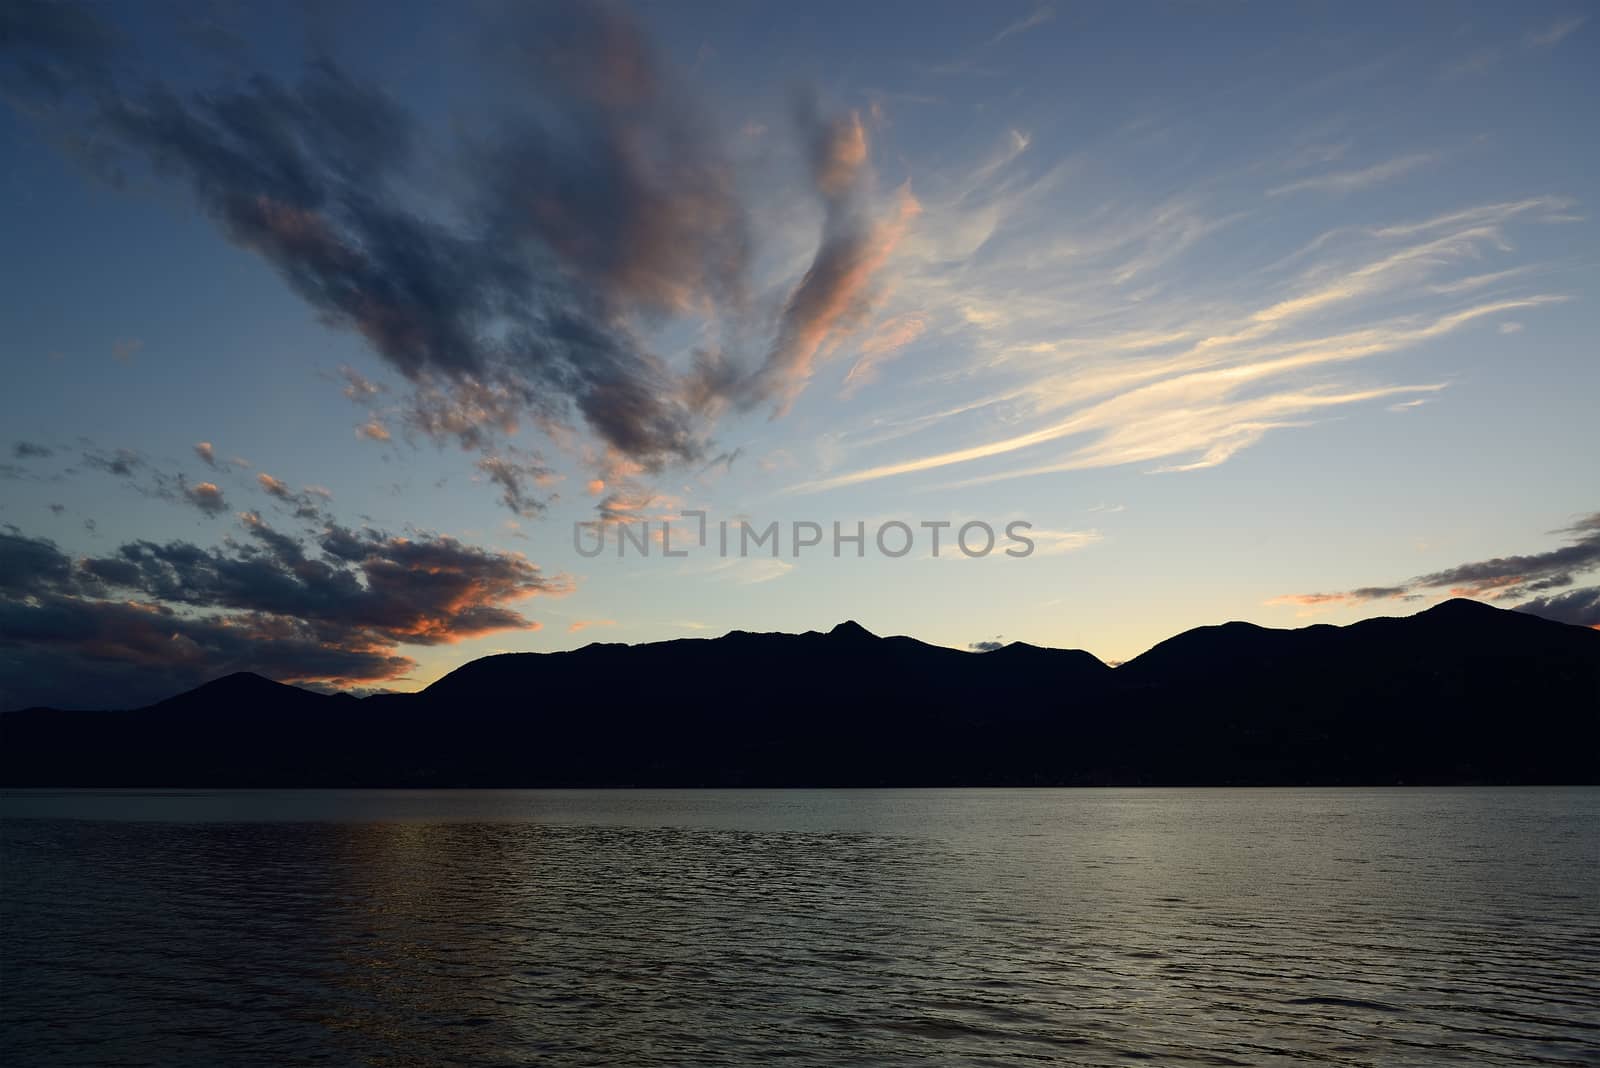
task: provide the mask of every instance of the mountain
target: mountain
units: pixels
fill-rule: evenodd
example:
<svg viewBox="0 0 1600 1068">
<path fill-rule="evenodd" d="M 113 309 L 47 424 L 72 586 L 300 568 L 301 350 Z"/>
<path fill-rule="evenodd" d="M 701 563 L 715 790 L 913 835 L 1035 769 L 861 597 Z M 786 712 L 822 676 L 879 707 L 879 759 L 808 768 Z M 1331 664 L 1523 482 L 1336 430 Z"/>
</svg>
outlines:
<svg viewBox="0 0 1600 1068">
<path fill-rule="evenodd" d="M 416 695 L 327 696 L 247 674 L 232 675 L 146 708 L 115 713 L 29 709 L 0 715 L 0 782 L 7 785 L 432 786 L 1577 783 L 1600 783 L 1600 633 L 1458 599 L 1409 617 L 1281 631 L 1238 622 L 1187 631 L 1114 670 L 1085 652 L 1014 644 L 989 653 L 961 652 L 902 637 L 877 637 L 852 621 L 820 634 L 748 633 L 638 645 L 594 644 L 571 652 L 499 655 L 470 662 Z"/>
</svg>

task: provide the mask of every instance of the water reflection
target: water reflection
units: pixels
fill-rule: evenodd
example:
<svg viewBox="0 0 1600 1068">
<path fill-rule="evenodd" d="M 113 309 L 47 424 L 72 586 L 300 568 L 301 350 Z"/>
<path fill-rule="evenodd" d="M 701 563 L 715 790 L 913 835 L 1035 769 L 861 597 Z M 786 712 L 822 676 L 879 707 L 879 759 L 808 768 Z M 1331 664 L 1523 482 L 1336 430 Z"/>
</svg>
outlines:
<svg viewBox="0 0 1600 1068">
<path fill-rule="evenodd" d="M 776 793 L 148 796 L 3 798 L 3 1046 L 6 1063 L 744 1064 L 788 1057 L 812 1063 L 1057 1061 L 1259 1064 L 1269 1062 L 1580 1064 L 1593 1055 L 1600 1006 L 1600 791 L 1216 791 Z"/>
</svg>

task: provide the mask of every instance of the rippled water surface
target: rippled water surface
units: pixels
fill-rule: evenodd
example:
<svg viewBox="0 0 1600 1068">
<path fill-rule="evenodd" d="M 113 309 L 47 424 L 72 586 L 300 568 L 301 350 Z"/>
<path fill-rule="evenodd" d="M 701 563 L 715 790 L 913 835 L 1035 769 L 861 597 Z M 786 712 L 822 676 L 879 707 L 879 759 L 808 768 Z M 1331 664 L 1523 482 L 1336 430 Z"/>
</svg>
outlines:
<svg viewBox="0 0 1600 1068">
<path fill-rule="evenodd" d="M 1163 1064 L 1600 1064 L 1600 790 L 1022 791 L 15 793 L 0 798 L 0 1061 L 10 1065 L 854 1064 L 941 1063 Z"/>
</svg>

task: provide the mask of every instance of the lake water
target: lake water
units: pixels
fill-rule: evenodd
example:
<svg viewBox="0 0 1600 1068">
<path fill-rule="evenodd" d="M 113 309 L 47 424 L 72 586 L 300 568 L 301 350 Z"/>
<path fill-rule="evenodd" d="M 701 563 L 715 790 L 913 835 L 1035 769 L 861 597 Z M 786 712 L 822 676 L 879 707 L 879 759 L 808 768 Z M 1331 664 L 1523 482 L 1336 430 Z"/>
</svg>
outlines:
<svg viewBox="0 0 1600 1068">
<path fill-rule="evenodd" d="M 1409 790 L 1106 790 L 108 793 L 27 791 L 0 796 L 0 1060 L 9 1065 L 529 1065 L 957 1064 L 1376 1065 L 1600 1064 L 1600 789 Z"/>
</svg>

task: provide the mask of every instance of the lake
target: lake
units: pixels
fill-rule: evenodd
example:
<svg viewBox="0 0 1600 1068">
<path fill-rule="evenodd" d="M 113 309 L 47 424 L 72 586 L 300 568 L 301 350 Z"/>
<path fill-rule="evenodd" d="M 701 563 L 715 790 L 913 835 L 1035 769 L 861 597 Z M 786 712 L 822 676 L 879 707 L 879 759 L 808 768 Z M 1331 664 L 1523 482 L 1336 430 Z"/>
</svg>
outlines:
<svg viewBox="0 0 1600 1068">
<path fill-rule="evenodd" d="M 373 1065 L 1122 1064 L 1600 1064 L 1600 789 L 1458 789 L 261 792 L 21 791 L 0 795 L 0 1061 L 10 1065 Z"/>
</svg>

